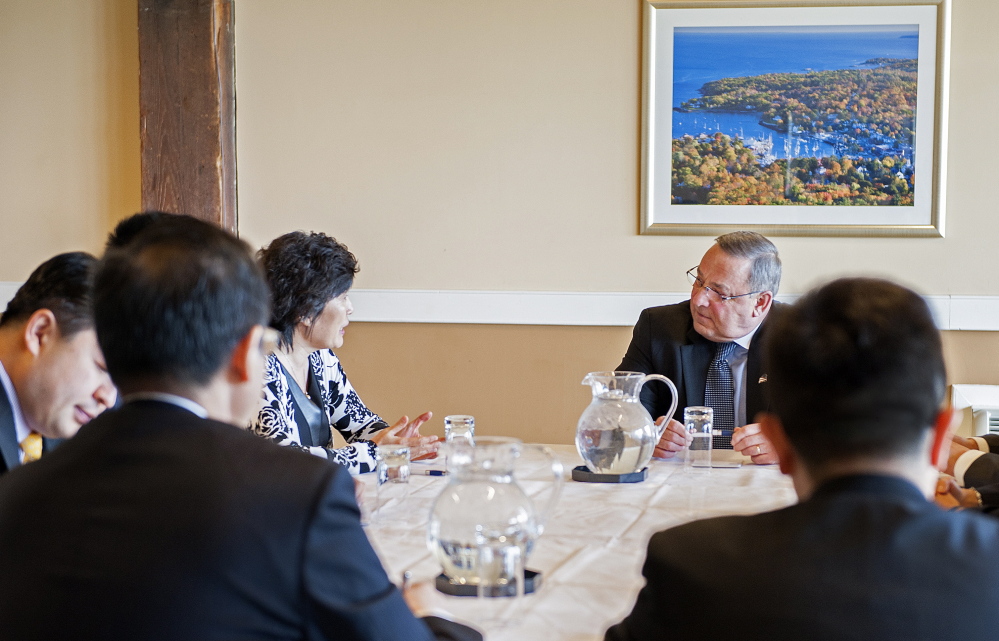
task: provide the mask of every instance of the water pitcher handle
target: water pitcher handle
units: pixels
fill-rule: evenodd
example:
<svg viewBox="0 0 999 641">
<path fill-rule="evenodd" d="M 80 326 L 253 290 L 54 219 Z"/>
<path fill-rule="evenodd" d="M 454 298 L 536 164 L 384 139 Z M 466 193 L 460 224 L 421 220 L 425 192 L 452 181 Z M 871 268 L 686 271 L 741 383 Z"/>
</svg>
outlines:
<svg viewBox="0 0 999 641">
<path fill-rule="evenodd" d="M 661 439 L 664 432 L 669 421 L 673 417 L 678 405 L 678 394 L 674 384 L 668 377 L 658 374 L 649 374 L 642 378 L 639 388 L 643 386 L 648 382 L 652 380 L 656 380 L 664 382 L 670 389 L 672 396 L 672 403 L 669 411 L 666 415 L 666 419 L 661 425 L 656 427 L 656 444 Z"/>
<path fill-rule="evenodd" d="M 536 444 L 525 444 L 525 446 L 540 451 L 548 460 L 554 481 L 552 492 L 538 518 L 538 534 L 541 535 L 556 506 L 564 483 L 564 467 L 551 448 L 547 446 Z"/>
</svg>

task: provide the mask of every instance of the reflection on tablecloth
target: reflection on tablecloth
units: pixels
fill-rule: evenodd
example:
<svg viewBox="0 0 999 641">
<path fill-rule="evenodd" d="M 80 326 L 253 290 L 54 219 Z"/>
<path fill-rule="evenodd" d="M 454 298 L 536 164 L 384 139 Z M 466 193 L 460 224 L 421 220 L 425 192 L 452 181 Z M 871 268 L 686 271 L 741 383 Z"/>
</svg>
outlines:
<svg viewBox="0 0 999 641">
<path fill-rule="evenodd" d="M 783 507 L 796 501 L 790 481 L 774 466 L 756 466 L 749 463 L 734 469 L 716 468 L 709 472 L 685 470 L 679 461 L 652 461 L 647 481 L 636 484 L 587 484 L 567 480 L 555 513 L 529 559 L 528 566 L 543 573 L 544 582 L 540 592 L 525 597 L 515 613 L 505 612 L 517 624 L 507 627 L 483 626 L 475 619 L 483 614 L 475 599 L 441 596 L 441 605 L 456 616 L 486 629 L 487 641 L 594 641 L 602 639 L 605 628 L 627 615 L 643 582 L 641 575 L 647 541 L 654 532 L 699 518 L 732 514 L 750 514 Z M 403 571 L 410 570 L 417 580 L 434 578 L 442 570 L 426 546 L 426 526 L 433 501 L 447 483 L 447 478 L 413 475 L 406 507 L 409 523 L 405 528 L 386 520 L 377 520 L 366 529 L 392 580 L 398 581 Z M 526 493 L 542 504 L 553 486 L 548 465 L 538 453 L 528 451 L 518 465 L 517 478 Z M 565 466 L 565 478 L 581 461 L 573 446 L 551 446 Z M 363 475 L 362 480 L 373 493 L 374 475 Z M 727 452 L 720 455 L 742 461 L 738 454 Z"/>
</svg>

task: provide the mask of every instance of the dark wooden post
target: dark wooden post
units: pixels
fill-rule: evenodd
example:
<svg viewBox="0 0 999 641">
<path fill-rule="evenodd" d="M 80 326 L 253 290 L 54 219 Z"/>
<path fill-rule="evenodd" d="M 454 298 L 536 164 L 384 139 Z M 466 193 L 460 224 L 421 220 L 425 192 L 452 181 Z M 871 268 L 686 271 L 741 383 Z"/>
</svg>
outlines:
<svg viewBox="0 0 999 641">
<path fill-rule="evenodd" d="M 215 223 L 233 232 L 237 229 L 235 127 L 234 35 L 234 0 L 139 0 L 140 110 L 142 172 L 142 205 L 144 209 L 189 214 Z"/>
</svg>

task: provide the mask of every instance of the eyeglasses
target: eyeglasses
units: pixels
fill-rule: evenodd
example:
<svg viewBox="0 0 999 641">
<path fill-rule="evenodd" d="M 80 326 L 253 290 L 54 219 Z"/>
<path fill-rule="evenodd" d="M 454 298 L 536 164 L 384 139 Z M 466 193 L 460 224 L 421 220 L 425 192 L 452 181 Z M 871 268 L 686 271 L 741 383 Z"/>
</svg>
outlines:
<svg viewBox="0 0 999 641">
<path fill-rule="evenodd" d="M 707 285 L 697 274 L 698 267 L 696 266 L 686 272 L 689 283 L 693 286 L 707 291 L 709 296 L 719 301 L 724 302 L 734 299 L 762 293 L 767 290 L 756 291 L 742 294 L 728 296 L 722 294 L 713 288 Z"/>
</svg>

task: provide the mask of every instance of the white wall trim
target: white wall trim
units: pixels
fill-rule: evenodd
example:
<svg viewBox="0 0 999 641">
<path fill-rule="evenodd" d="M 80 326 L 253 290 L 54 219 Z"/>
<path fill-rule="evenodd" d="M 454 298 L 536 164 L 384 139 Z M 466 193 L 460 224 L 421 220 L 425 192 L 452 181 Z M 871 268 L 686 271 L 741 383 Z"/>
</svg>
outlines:
<svg viewBox="0 0 999 641">
<path fill-rule="evenodd" d="M 355 289 L 350 292 L 355 310 L 351 320 L 366 322 L 488 324 L 549 325 L 568 326 L 633 326 L 642 310 L 648 307 L 679 302 L 688 298 L 688 293 L 624 292 L 569 292 Z M 932 311 L 941 330 L 999 331 L 999 296 L 927 296 Z M 0 282 L 0 311 L 14 294 L 21 282 Z M 791 303 L 801 295 L 779 295 L 778 300 Z"/>
<path fill-rule="evenodd" d="M 649 307 L 680 302 L 688 298 L 689 292 L 542 292 L 431 290 L 393 290 L 355 289 L 350 292 L 355 310 L 351 320 L 368 322 L 501 324 L 519 324 L 585 326 L 633 326 L 642 310 Z M 941 329 L 999 331 L 999 297 L 972 297 L 928 296 L 927 300 Z M 778 296 L 778 300 L 791 303 L 801 297 L 797 294 Z M 954 313 L 955 300 L 959 301 L 959 311 Z"/>
</svg>

